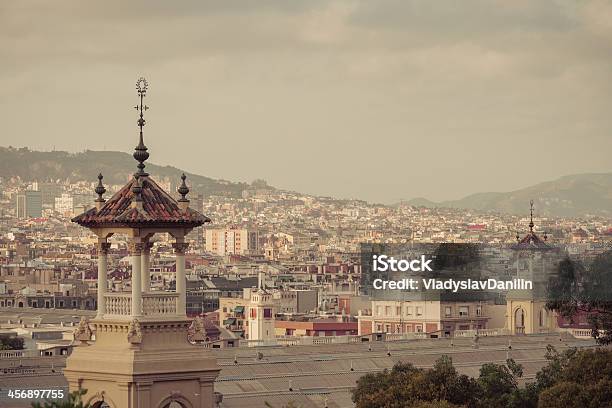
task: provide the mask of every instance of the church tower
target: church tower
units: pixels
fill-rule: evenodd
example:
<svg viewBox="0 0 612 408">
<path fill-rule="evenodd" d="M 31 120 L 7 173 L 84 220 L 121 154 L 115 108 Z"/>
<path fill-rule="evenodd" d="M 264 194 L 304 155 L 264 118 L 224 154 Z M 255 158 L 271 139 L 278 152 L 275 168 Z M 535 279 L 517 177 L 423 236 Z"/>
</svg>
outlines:
<svg viewBox="0 0 612 408">
<path fill-rule="evenodd" d="M 260 271 L 258 275 L 258 286 L 257 290 L 251 292 L 251 300 L 249 308 L 248 330 L 249 340 L 258 341 L 257 345 L 267 346 L 276 344 L 274 309 L 273 297 L 272 293 L 266 290 L 263 277 L 263 272 Z"/>
<path fill-rule="evenodd" d="M 185 174 L 178 190 L 182 198 L 176 200 L 156 183 L 145 170 L 145 161 L 150 157 L 143 140 L 144 113 L 148 108 L 143 102 L 148 84 L 143 77 L 136 82 L 140 103 L 136 108 L 139 112 L 140 139 L 133 155 L 138 163 L 137 170 L 129 182 L 107 201 L 102 197 L 106 191 L 102 183 L 103 175 L 98 175 L 97 198 L 95 207 L 75 217 L 72 221 L 90 230 L 97 236 L 98 276 L 97 315 L 91 322 L 83 319 L 75 332 L 75 341 L 81 342 L 68 358 L 64 374 L 68 381 L 70 390 L 85 389 L 84 401 L 94 407 L 129 408 L 212 408 L 214 404 L 213 383 L 219 371 L 216 361 L 206 350 L 193 344 L 203 337 L 203 326 L 199 320 L 193 322 L 186 317 L 185 266 L 186 234 L 210 220 L 190 207 Z M 174 241 L 173 246 L 176 258 L 176 291 L 150 291 L 149 257 L 152 244 L 152 237 L 156 234 L 168 234 Z M 132 269 L 131 292 L 109 292 L 107 284 L 107 256 L 110 245 L 107 240 L 114 234 L 124 234 L 129 240 Z"/>
</svg>

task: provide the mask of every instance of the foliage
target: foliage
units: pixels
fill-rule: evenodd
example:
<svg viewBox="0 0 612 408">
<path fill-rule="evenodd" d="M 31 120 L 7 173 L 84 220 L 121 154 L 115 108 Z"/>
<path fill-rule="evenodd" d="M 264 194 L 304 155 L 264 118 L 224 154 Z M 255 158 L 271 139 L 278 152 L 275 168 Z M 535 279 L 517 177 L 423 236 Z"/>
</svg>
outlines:
<svg viewBox="0 0 612 408">
<path fill-rule="evenodd" d="M 548 287 L 548 301 L 546 306 L 550 310 L 558 311 L 562 316 L 571 320 L 580 313 L 585 313 L 593 327 L 593 337 L 597 338 L 598 344 L 612 344 L 612 250 L 597 256 L 588 268 L 580 263 L 569 258 L 564 259 L 559 265 L 557 276 L 551 278 Z"/>
<path fill-rule="evenodd" d="M 0 350 L 24 350 L 24 339 L 20 337 L 12 336 L 8 336 L 2 335 L 4 336 L 0 336 Z"/>
<path fill-rule="evenodd" d="M 482 365 L 478 378 L 474 379 L 458 374 L 449 356 L 442 356 L 431 369 L 419 369 L 408 363 L 398 363 L 390 370 L 363 376 L 358 381 L 352 397 L 357 408 L 452 408 L 456 407 L 475 408 L 535 408 L 612 407 L 612 349 L 583 350 L 569 349 L 561 353 L 551 346 L 547 346 L 546 358 L 549 362 L 536 375 L 535 382 L 529 383 L 524 387 L 519 387 L 519 380 L 523 375 L 523 367 L 510 358 L 504 365 L 489 363 Z"/>
<path fill-rule="evenodd" d="M 82 401 L 82 396 L 86 394 L 87 390 L 81 389 L 68 394 L 68 400 L 48 400 L 44 402 L 44 405 L 38 402 L 32 404 L 32 408 L 91 408 L 91 405 Z"/>
</svg>

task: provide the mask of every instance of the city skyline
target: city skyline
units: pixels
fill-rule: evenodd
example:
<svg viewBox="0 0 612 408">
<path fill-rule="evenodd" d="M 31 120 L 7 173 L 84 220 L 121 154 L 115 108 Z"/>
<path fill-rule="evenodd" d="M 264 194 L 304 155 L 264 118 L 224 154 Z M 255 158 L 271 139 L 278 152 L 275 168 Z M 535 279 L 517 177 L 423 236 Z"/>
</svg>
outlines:
<svg viewBox="0 0 612 408">
<path fill-rule="evenodd" d="M 460 198 L 478 191 L 509 191 L 568 174 L 611 171 L 607 153 L 612 147 L 610 111 L 611 47 L 610 5 L 603 2 L 525 2 L 497 4 L 474 1 L 469 7 L 457 8 L 450 3 L 388 2 L 373 4 L 347 2 L 270 3 L 260 8 L 251 3 L 225 4 L 190 2 L 170 6 L 163 3 L 93 6 L 73 2 L 50 6 L 30 3 L 3 3 L 0 52 L 6 62 L 0 70 L 3 145 L 28 146 L 34 149 L 78 151 L 85 149 L 131 151 L 137 134 L 130 92 L 135 78 L 142 74 L 151 80 L 147 138 L 159 165 L 182 163 L 185 170 L 215 178 L 249 182 L 260 177 L 279 188 L 324 196 L 361 198 L 373 202 L 391 202 L 423 196 L 435 201 Z M 373 153 L 375 146 L 384 152 L 382 167 Z"/>
</svg>

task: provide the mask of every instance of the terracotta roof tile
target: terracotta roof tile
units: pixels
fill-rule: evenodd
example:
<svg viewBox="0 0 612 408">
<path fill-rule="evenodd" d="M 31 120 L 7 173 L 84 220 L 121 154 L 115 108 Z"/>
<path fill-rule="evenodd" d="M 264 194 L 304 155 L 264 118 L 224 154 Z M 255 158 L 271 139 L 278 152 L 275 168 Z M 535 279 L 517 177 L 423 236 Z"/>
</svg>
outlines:
<svg viewBox="0 0 612 408">
<path fill-rule="evenodd" d="M 107 201 L 103 205 L 99 211 L 95 207 L 73 218 L 73 222 L 86 227 L 97 226 L 112 226 L 119 225 L 123 226 L 148 225 L 162 224 L 166 225 L 179 224 L 183 226 L 195 227 L 211 221 L 209 218 L 190 208 L 183 210 L 179 207 L 178 202 L 149 177 L 140 178 L 142 190 L 141 194 L 142 200 L 142 209 L 136 208 L 131 205 L 135 198 L 132 188 L 136 182 L 135 177 Z"/>
</svg>

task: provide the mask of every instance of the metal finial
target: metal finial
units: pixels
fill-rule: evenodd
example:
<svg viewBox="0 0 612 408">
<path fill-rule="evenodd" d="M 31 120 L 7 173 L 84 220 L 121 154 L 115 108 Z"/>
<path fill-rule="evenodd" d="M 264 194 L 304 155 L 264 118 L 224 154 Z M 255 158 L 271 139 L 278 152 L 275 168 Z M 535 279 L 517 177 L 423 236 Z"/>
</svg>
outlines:
<svg viewBox="0 0 612 408">
<path fill-rule="evenodd" d="M 139 170 L 136 174 L 140 176 L 149 176 L 144 170 L 145 166 L 144 162 L 149 158 L 149 154 L 143 140 L 143 127 L 145 126 L 146 122 L 144 118 L 144 111 L 149 110 L 148 106 L 143 104 L 143 99 L 146 95 L 148 87 L 148 83 L 144 77 L 140 77 L 136 83 L 136 87 L 140 100 L 140 104 L 135 106 L 135 109 L 139 111 L 139 118 L 137 122 L 140 129 L 140 134 L 139 143 L 132 156 L 140 163 L 137 166 Z"/>
<path fill-rule="evenodd" d="M 142 197 L 141 195 L 142 191 L 142 187 L 139 174 L 135 174 L 134 178 L 135 176 L 136 183 L 133 185 L 132 190 L 135 196 L 135 201 L 138 202 L 142 201 Z"/>
<path fill-rule="evenodd" d="M 95 192 L 98 196 L 98 198 L 94 201 L 99 202 L 105 202 L 103 195 L 106 191 L 106 190 L 102 182 L 104 176 L 100 173 L 98 176 L 98 184 L 95 189 Z"/>
<path fill-rule="evenodd" d="M 530 232 L 533 233 L 534 224 L 533 219 L 533 207 L 534 201 L 532 200 L 530 200 L 530 222 L 529 224 Z"/>
<path fill-rule="evenodd" d="M 183 173 L 181 177 L 182 182 L 180 186 L 177 188 L 177 192 L 181 195 L 181 198 L 177 201 L 182 202 L 186 202 L 190 201 L 186 198 L 186 196 L 190 191 L 185 181 L 187 176 Z"/>
</svg>

